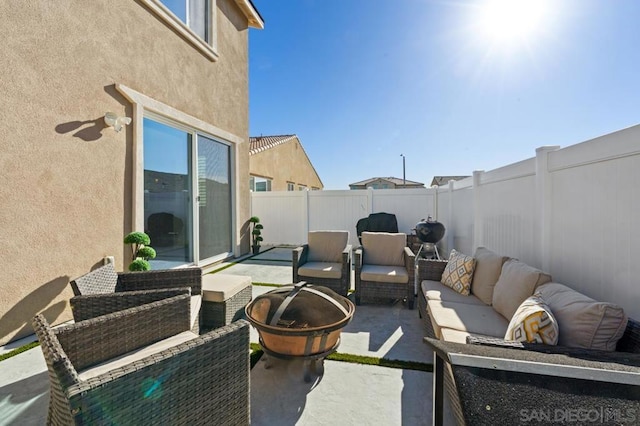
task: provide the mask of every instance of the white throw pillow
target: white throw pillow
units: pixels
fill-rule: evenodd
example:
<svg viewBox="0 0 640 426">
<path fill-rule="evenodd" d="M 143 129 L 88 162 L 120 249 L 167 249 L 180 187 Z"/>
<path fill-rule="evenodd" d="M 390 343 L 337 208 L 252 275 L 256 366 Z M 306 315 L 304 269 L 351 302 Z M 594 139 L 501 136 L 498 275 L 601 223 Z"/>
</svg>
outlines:
<svg viewBox="0 0 640 426">
<path fill-rule="evenodd" d="M 544 300 L 537 293 L 524 301 L 517 309 L 510 322 L 505 335 L 505 340 L 533 343 L 543 343 L 549 345 L 556 345 L 558 341 L 559 333 L 558 323 Z"/>
</svg>

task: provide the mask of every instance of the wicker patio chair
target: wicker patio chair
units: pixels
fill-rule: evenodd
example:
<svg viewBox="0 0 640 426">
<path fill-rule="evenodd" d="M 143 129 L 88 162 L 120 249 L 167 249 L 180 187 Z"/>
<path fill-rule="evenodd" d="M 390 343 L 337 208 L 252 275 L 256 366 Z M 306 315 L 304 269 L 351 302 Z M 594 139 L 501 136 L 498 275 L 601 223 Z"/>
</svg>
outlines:
<svg viewBox="0 0 640 426">
<path fill-rule="evenodd" d="M 355 268 L 355 294 L 356 304 L 365 303 L 376 303 L 385 302 L 406 298 L 408 308 L 413 310 L 414 300 L 415 255 L 406 245 L 406 234 L 402 233 L 362 232 L 362 246 L 355 250 L 354 256 Z"/>
<path fill-rule="evenodd" d="M 294 249 L 292 255 L 293 283 L 304 281 L 314 284 L 329 287 L 340 295 L 347 296 L 350 287 L 351 267 L 351 254 L 352 246 L 348 244 L 349 236 L 349 231 L 313 231 L 308 233 L 308 243 Z"/>
<path fill-rule="evenodd" d="M 434 349 L 434 382 L 433 425 L 443 425 L 443 404 L 446 391 L 457 425 L 521 424 L 535 420 L 544 424 L 572 422 L 578 424 L 596 423 L 611 424 L 636 424 L 640 410 L 640 323 L 630 319 L 616 352 L 504 341 L 492 338 L 468 337 L 467 344 L 448 342 L 426 337 L 425 341 Z"/>
<path fill-rule="evenodd" d="M 189 331 L 189 295 L 185 294 L 58 328 L 51 328 L 42 314 L 32 320 L 49 371 L 50 395 L 47 423 L 55 425 L 80 424 L 226 424 L 240 425 L 249 423 L 249 323 L 241 320 L 199 336 Z"/>
<path fill-rule="evenodd" d="M 192 297 L 192 323 L 196 320 L 200 310 L 202 287 L 202 269 L 193 267 L 176 269 L 136 272 L 116 273 L 113 263 L 108 263 L 70 282 L 75 296 L 70 300 L 73 316 L 76 322 L 156 301 L 182 293 L 181 289 L 190 287 Z"/>
</svg>

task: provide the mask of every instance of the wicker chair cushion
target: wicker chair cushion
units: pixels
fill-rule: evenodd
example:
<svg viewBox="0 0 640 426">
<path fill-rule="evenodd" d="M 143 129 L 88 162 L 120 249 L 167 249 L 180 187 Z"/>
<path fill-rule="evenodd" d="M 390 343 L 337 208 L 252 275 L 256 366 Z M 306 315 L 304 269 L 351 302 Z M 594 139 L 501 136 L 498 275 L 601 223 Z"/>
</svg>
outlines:
<svg viewBox="0 0 640 426">
<path fill-rule="evenodd" d="M 463 295 L 469 295 L 475 267 L 475 259 L 471 257 L 458 252 L 454 248 L 450 254 L 448 263 L 441 277 L 441 282 L 448 287 Z"/>
<path fill-rule="evenodd" d="M 308 233 L 308 240 L 309 252 L 307 258 L 308 262 L 324 262 L 337 263 L 342 261 L 342 253 L 348 244 L 349 236 L 349 231 L 312 231 Z"/>
<path fill-rule="evenodd" d="M 364 256 L 363 263 L 369 265 L 404 266 L 404 249 L 406 245 L 406 234 L 402 233 L 362 232 L 362 238 L 363 254 Z"/>
<path fill-rule="evenodd" d="M 408 283 L 409 275 L 404 267 L 379 265 L 363 265 L 361 272 L 361 278 L 363 281 L 367 281 L 391 283 L 400 283 L 404 284 Z"/>
<path fill-rule="evenodd" d="M 207 274 L 202 277 L 203 301 L 220 303 L 230 299 L 238 293 L 251 285 L 251 277 L 247 276 L 224 274 Z"/>
<path fill-rule="evenodd" d="M 337 279 L 341 278 L 342 270 L 342 263 L 318 262 L 307 262 L 302 266 L 298 268 L 298 276 L 317 278 L 324 278 Z"/>
<path fill-rule="evenodd" d="M 438 338 L 441 338 L 440 328 L 448 328 L 461 331 L 465 331 L 470 333 L 503 338 L 506 332 L 509 322 L 491 307 L 486 305 L 476 305 L 439 301 L 428 301 L 428 309 L 434 325 L 434 330 Z"/>
<path fill-rule="evenodd" d="M 474 253 L 474 257 L 476 261 L 475 269 L 471 286 L 471 293 L 487 305 L 491 305 L 492 303 L 494 288 L 500 276 L 504 263 L 510 258 L 506 256 L 501 256 L 484 247 L 478 247 Z"/>
<path fill-rule="evenodd" d="M 85 369 L 79 372 L 79 376 L 80 380 L 87 380 L 116 369 L 130 365 L 147 357 L 158 354 L 164 350 L 178 345 L 181 343 L 194 339 L 198 336 L 190 331 L 186 331 L 147 346 Z"/>
<path fill-rule="evenodd" d="M 437 300 L 460 303 L 464 303 L 478 305 L 486 305 L 481 300 L 473 295 L 463 295 L 444 285 L 439 281 L 423 280 L 421 284 L 421 288 L 427 300 Z"/>
<path fill-rule="evenodd" d="M 550 308 L 558 322 L 560 332 L 558 344 L 564 346 L 611 351 L 615 351 L 617 342 L 623 335 L 627 322 L 627 317 L 621 307 L 612 303 L 596 301 L 562 284 L 556 283 L 549 283 L 539 287 L 537 291 L 546 302 Z"/>
<path fill-rule="evenodd" d="M 538 293 L 526 299 L 520 306 L 515 313 L 510 322 L 504 339 L 508 341 L 514 341 L 532 343 L 543 343 L 549 345 L 556 345 L 558 341 L 558 324 L 553 314 L 545 302 Z"/>
<path fill-rule="evenodd" d="M 493 308 L 509 320 L 510 320 L 522 302 L 533 294 L 536 288 L 541 285 L 551 281 L 551 276 L 522 262 L 515 259 L 510 259 L 503 265 L 501 274 L 495 286 L 492 301 Z"/>
<path fill-rule="evenodd" d="M 474 337 L 492 337 L 490 336 L 485 336 L 478 334 L 447 328 L 441 328 L 440 330 L 441 336 L 441 340 L 449 342 L 457 343 L 466 344 L 467 340 L 467 337 L 471 336 Z"/>
</svg>

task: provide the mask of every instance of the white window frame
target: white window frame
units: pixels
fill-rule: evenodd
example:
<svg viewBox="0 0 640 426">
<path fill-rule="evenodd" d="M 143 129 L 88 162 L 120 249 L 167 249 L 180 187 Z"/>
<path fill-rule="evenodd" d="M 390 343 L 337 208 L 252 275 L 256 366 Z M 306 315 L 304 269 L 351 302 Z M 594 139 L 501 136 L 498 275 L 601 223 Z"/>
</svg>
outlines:
<svg viewBox="0 0 640 426">
<path fill-rule="evenodd" d="M 272 190 L 272 179 L 260 176 L 250 175 L 250 190 L 253 192 L 271 192 Z M 262 181 L 266 182 L 266 191 L 257 191 L 256 188 L 256 180 Z"/>
<path fill-rule="evenodd" d="M 183 130 L 198 132 L 205 136 L 230 145 L 230 156 L 232 183 L 231 205 L 232 229 L 232 249 L 235 256 L 240 256 L 240 245 L 238 239 L 237 226 L 239 222 L 237 204 L 238 196 L 241 192 L 240 184 L 246 182 L 238 176 L 238 159 L 237 150 L 239 145 L 243 143 L 243 138 L 219 128 L 147 96 L 121 84 L 116 84 L 116 88 L 132 105 L 133 150 L 132 155 L 133 166 L 132 175 L 132 222 L 134 230 L 144 229 L 144 148 L 143 121 L 145 116 Z M 193 188 L 197 189 L 197 175 L 193 175 Z M 197 251 L 197 234 L 196 232 L 194 243 Z M 198 223 L 195 215 L 193 225 Z M 196 265 L 200 261 L 195 257 Z M 192 155 L 196 154 L 194 149 Z"/>
<path fill-rule="evenodd" d="M 208 19 L 206 31 L 208 38 L 208 42 L 203 39 L 197 34 L 184 22 L 178 17 L 159 0 L 139 0 L 144 5 L 169 26 L 173 29 L 203 54 L 212 61 L 216 61 L 218 57 L 217 34 L 217 5 L 215 0 L 208 0 Z"/>
<path fill-rule="evenodd" d="M 287 182 L 287 191 L 294 191 L 295 189 L 295 183 L 291 182 Z"/>
</svg>

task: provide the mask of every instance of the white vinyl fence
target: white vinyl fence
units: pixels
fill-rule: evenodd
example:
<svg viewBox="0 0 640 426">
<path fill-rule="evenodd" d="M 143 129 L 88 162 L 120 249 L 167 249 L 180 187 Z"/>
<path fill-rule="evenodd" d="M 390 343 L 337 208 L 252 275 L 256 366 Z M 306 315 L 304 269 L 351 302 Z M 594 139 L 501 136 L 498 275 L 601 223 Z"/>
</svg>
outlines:
<svg viewBox="0 0 640 426">
<path fill-rule="evenodd" d="M 636 258 L 640 252 L 640 125 L 561 149 L 557 147 L 537 148 L 535 157 L 487 172 L 475 171 L 473 177 L 438 188 L 390 190 L 317 191 L 252 193 L 252 214 L 259 216 L 265 227 L 263 234 L 267 244 L 298 244 L 306 242 L 306 233 L 311 230 L 332 229 L 350 230 L 352 244 L 357 245 L 356 221 L 376 211 L 396 214 L 400 232 L 409 233 L 418 221 L 430 215 L 446 226 L 441 253 L 448 253 L 452 248 L 471 255 L 477 246 L 484 246 L 550 273 L 554 279 L 599 300 L 619 303 L 632 318 L 640 319 L 640 262 Z"/>
</svg>

